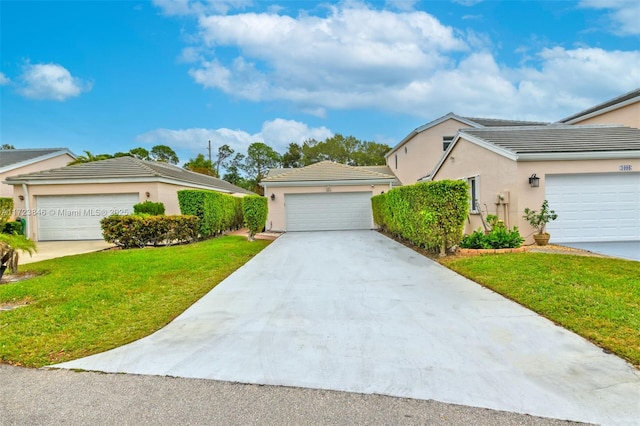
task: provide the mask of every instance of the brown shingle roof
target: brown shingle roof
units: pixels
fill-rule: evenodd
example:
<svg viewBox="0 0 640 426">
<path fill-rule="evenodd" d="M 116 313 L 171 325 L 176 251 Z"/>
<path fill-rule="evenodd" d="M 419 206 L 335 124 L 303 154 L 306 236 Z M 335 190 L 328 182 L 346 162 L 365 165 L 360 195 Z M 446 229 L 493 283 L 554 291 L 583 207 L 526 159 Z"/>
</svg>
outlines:
<svg viewBox="0 0 640 426">
<path fill-rule="evenodd" d="M 346 165 L 329 161 L 323 161 L 302 168 L 280 169 L 273 169 L 262 182 L 266 183 L 273 182 L 325 181 L 366 180 L 395 180 L 395 175 L 386 173 L 386 170 L 381 168 L 380 171 L 370 170 L 366 167 L 359 167 Z"/>
<path fill-rule="evenodd" d="M 10 184 L 19 181 L 27 181 L 34 183 L 45 181 L 91 180 L 110 179 L 124 180 L 137 178 L 168 179 L 207 187 L 224 192 L 250 194 L 254 193 L 217 178 L 189 171 L 170 164 L 142 160 L 127 156 L 73 165 L 50 170 L 30 173 L 7 178 L 6 182 Z"/>
</svg>

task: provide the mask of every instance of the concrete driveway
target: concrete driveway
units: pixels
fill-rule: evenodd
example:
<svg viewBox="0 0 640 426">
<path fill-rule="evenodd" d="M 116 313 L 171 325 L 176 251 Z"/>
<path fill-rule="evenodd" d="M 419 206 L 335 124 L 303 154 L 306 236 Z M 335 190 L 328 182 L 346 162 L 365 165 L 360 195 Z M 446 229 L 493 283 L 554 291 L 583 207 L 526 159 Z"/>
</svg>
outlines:
<svg viewBox="0 0 640 426">
<path fill-rule="evenodd" d="M 405 247 L 373 231 L 290 233 L 282 236 L 163 329 L 139 341 L 111 351 L 55 366 L 61 368 L 212 379 L 235 382 L 279 385 L 380 394 L 469 405 L 554 418 L 606 424 L 636 424 L 640 416 L 640 373 L 629 364 L 528 310 L 460 276 Z"/>
<path fill-rule="evenodd" d="M 21 253 L 19 264 L 25 264 L 45 260 L 67 256 L 81 254 L 103 250 L 114 247 L 114 244 L 108 243 L 103 240 L 89 240 L 87 241 L 45 241 L 36 243 L 37 251 L 31 256 L 27 253 Z"/>
<path fill-rule="evenodd" d="M 640 261 L 640 241 L 620 241 L 616 242 L 594 242 L 572 243 L 563 243 L 563 245 L 590 251 L 594 253 L 626 259 Z"/>
</svg>

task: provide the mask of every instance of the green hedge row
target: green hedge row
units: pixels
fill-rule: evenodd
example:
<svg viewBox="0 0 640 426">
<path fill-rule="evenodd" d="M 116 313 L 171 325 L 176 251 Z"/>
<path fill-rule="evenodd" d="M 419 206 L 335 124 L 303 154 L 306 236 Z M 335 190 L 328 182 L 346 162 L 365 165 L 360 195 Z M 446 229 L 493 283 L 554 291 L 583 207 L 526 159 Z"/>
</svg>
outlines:
<svg viewBox="0 0 640 426">
<path fill-rule="evenodd" d="M 182 190 L 178 192 L 178 199 L 181 213 L 185 215 L 195 215 L 200 219 L 198 230 L 201 238 L 208 238 L 222 233 L 227 230 L 240 228 L 243 222 L 242 207 L 242 199 L 237 197 L 212 191 L 200 190 Z"/>
<path fill-rule="evenodd" d="M 124 248 L 143 247 L 149 245 L 186 243 L 196 240 L 198 236 L 198 227 L 199 219 L 195 216 L 157 216 L 135 215 L 113 215 L 104 218 L 100 221 L 105 241 Z"/>
<path fill-rule="evenodd" d="M 381 228 L 395 235 L 403 238 L 418 246 L 444 254 L 449 249 L 460 242 L 469 208 L 468 184 L 464 181 L 442 180 L 443 181 L 428 182 L 395 188 L 384 194 L 372 197 L 372 204 L 374 220 Z"/>
<path fill-rule="evenodd" d="M 260 232 L 265 227 L 268 211 L 268 207 L 267 198 L 260 196 L 245 196 L 242 200 L 242 209 L 244 217 L 244 224 L 249 230 L 249 238 L 252 240 L 256 233 Z"/>
<path fill-rule="evenodd" d="M 14 205 L 13 199 L 8 197 L 0 197 L 0 229 L 2 229 L 13 213 Z"/>
<path fill-rule="evenodd" d="M 165 215 L 165 207 L 163 203 L 159 202 L 147 201 L 133 205 L 134 214 Z"/>
</svg>

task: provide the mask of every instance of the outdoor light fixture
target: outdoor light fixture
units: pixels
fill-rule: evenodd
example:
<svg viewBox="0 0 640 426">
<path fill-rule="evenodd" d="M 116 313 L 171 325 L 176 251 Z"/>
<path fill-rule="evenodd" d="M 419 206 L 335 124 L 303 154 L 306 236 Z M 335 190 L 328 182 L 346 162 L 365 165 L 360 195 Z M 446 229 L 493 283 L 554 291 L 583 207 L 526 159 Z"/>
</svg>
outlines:
<svg viewBox="0 0 640 426">
<path fill-rule="evenodd" d="M 540 177 L 539 179 L 534 172 L 529 178 L 529 183 L 532 188 L 540 187 L 539 186 Z"/>
<path fill-rule="evenodd" d="M 275 199 L 276 198 L 274 193 L 272 193 L 270 197 L 273 202 Z"/>
<path fill-rule="evenodd" d="M 148 199 L 150 196 L 150 192 L 147 191 L 145 194 Z"/>
<path fill-rule="evenodd" d="M 20 201 L 23 201 L 24 200 L 24 196 L 23 195 L 19 195 L 19 197 L 18 197 Z"/>
</svg>

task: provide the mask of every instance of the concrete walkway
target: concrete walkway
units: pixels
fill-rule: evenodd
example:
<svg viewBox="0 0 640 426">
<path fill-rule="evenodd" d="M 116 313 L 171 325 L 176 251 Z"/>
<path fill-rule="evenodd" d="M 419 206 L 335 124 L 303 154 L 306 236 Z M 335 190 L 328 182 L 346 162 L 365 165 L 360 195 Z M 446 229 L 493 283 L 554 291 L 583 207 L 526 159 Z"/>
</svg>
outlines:
<svg viewBox="0 0 640 426">
<path fill-rule="evenodd" d="M 88 241 L 45 241 L 36 243 L 37 251 L 31 256 L 27 253 L 21 253 L 20 256 L 19 264 L 24 264 L 61 257 L 86 253 L 98 251 L 113 247 L 115 246 L 102 240 L 92 240 Z"/>
<path fill-rule="evenodd" d="M 640 417 L 640 373 L 629 364 L 516 304 L 456 274 L 374 231 L 353 232 L 291 233 L 281 237 L 162 330 L 142 340 L 105 353 L 55 366 L 65 368 L 210 379 L 246 383 L 282 385 L 425 399 L 555 418 L 614 425 L 637 424 Z"/>
</svg>

